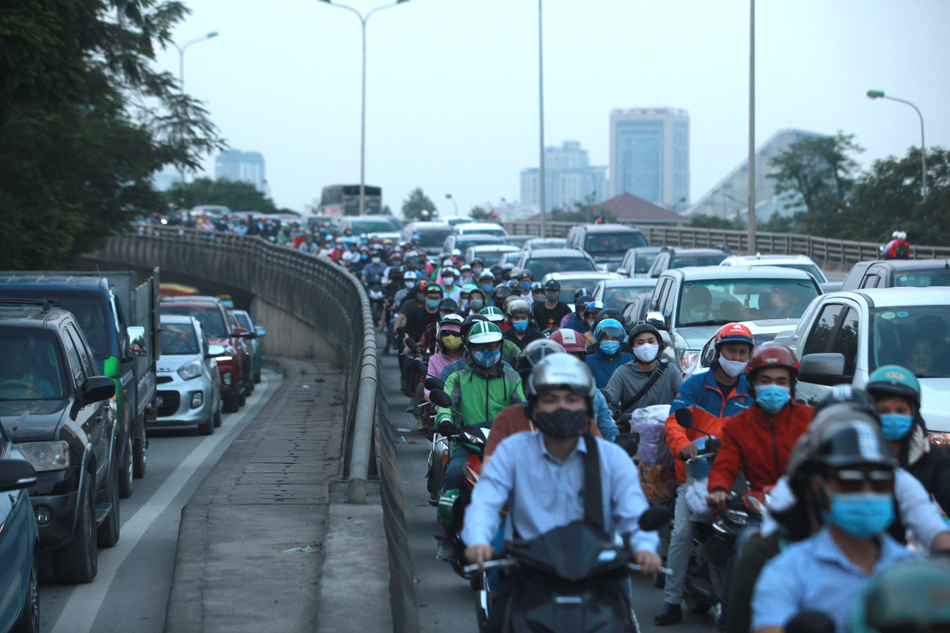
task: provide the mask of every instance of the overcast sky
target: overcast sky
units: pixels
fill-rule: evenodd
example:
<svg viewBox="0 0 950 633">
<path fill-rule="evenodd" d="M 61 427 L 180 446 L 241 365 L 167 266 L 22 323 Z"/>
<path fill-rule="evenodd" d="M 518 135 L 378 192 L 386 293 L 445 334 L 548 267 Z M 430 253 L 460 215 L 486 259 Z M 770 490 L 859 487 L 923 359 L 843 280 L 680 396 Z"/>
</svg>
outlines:
<svg viewBox="0 0 950 633">
<path fill-rule="evenodd" d="M 444 194 L 452 192 L 463 214 L 476 204 L 519 199 L 520 170 L 538 164 L 538 5 L 534 0 L 413 0 L 374 14 L 368 24 L 367 183 L 383 186 L 384 202 L 398 212 L 409 191 L 420 185 L 446 215 L 454 211 Z M 695 202 L 747 155 L 749 0 L 544 0 L 546 141 L 549 146 L 576 139 L 588 150 L 593 164 L 608 165 L 609 115 L 613 108 L 670 106 L 689 111 L 691 202 Z M 179 45 L 215 30 L 220 36 L 187 49 L 185 60 L 185 90 L 205 102 L 223 137 L 236 149 L 262 151 L 272 195 L 279 206 L 302 210 L 328 184 L 359 182 L 360 69 L 360 22 L 354 14 L 316 0 L 185 0 L 193 12 L 173 33 Z M 950 3 L 946 0 L 758 0 L 756 8 L 757 146 L 781 129 L 793 127 L 821 133 L 850 132 L 866 150 L 860 162 L 904 153 L 921 140 L 918 117 L 908 105 L 866 98 L 869 88 L 912 101 L 924 112 L 928 146 L 950 146 Z M 159 54 L 159 66 L 178 74 L 178 53 L 173 48 Z M 350 4 L 366 12 L 386 0 L 350 0 Z M 213 156 L 205 164 L 213 175 Z"/>
</svg>

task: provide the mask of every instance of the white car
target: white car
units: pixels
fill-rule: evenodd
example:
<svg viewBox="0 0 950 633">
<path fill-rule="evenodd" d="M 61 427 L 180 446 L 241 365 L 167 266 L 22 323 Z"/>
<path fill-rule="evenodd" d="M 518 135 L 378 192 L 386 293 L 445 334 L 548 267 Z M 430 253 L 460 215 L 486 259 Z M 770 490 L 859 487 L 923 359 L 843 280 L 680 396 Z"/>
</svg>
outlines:
<svg viewBox="0 0 950 633">
<path fill-rule="evenodd" d="M 870 373 L 880 366 L 894 364 L 904 366 L 916 375 L 921 383 L 922 415 L 933 438 L 945 446 L 950 445 L 950 324 L 950 287 L 915 288 L 907 287 L 831 293 L 816 298 L 806 310 L 795 329 L 775 338 L 775 342 L 787 345 L 796 351 L 801 364 L 796 396 L 808 403 L 818 403 L 835 384 L 848 383 L 863 388 Z"/>
<path fill-rule="evenodd" d="M 829 283 L 827 278 L 816 263 L 810 258 L 804 255 L 764 255 L 758 254 L 754 256 L 729 256 L 721 262 L 719 266 L 773 266 L 798 269 L 813 275 L 820 284 Z"/>
<path fill-rule="evenodd" d="M 507 230 L 499 224 L 489 223 L 473 223 L 458 224 L 455 228 L 460 235 L 490 235 L 504 238 L 508 236 Z"/>
</svg>

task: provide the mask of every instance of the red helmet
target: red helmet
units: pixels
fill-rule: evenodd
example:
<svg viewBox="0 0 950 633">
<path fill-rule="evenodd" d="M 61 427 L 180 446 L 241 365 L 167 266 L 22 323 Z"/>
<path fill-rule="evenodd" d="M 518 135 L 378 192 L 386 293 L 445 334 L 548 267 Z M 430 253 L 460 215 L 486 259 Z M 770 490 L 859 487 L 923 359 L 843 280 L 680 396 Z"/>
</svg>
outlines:
<svg viewBox="0 0 950 633">
<path fill-rule="evenodd" d="M 557 330 L 550 335 L 549 339 L 561 345 L 567 353 L 573 353 L 586 352 L 587 348 L 585 340 L 581 334 L 573 330 L 564 328 Z"/>
<path fill-rule="evenodd" d="M 747 366 L 747 371 L 751 379 L 757 371 L 768 368 L 779 367 L 788 368 L 791 372 L 791 376 L 794 380 L 799 368 L 799 362 L 794 352 L 789 347 L 779 344 L 770 342 L 759 346 L 753 352 Z"/>
<path fill-rule="evenodd" d="M 736 342 L 745 343 L 754 348 L 755 342 L 751 332 L 747 327 L 739 323 L 731 323 L 724 326 L 717 332 L 715 342 L 715 348 L 717 353 L 725 342 Z"/>
</svg>

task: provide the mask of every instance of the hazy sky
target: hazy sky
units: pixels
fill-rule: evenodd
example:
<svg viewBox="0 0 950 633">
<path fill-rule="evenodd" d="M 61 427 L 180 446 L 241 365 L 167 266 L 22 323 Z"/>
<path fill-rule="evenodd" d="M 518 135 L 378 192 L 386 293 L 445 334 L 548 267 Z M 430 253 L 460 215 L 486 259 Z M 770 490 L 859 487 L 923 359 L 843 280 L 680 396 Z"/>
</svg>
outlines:
<svg viewBox="0 0 950 633">
<path fill-rule="evenodd" d="M 383 186 L 384 200 L 397 214 L 410 189 L 420 185 L 445 214 L 454 210 L 445 193 L 452 192 L 463 214 L 476 204 L 519 199 L 520 170 L 538 163 L 538 4 L 533 0 L 413 0 L 374 14 L 368 24 L 367 183 Z M 748 0 L 544 0 L 546 143 L 579 140 L 595 164 L 608 164 L 609 113 L 614 108 L 669 106 L 689 110 L 691 201 L 695 201 L 746 156 L 748 139 Z M 354 14 L 317 0 L 185 0 L 194 13 L 174 31 L 178 44 L 217 30 L 220 37 L 191 46 L 185 54 L 185 90 L 205 102 L 223 137 L 236 149 L 262 151 L 275 203 L 301 211 L 327 184 L 359 182 L 360 67 L 360 22 Z M 865 97 L 872 87 L 915 102 L 925 116 L 928 146 L 950 147 L 950 4 L 945 0 L 758 0 L 756 8 L 757 146 L 781 128 L 793 127 L 822 133 L 851 132 L 865 149 L 861 162 L 903 153 L 921 141 L 918 117 L 909 106 Z M 173 48 L 158 55 L 160 66 L 178 74 L 178 54 Z M 349 0 L 364 13 L 386 0 Z M 213 156 L 205 166 L 213 173 Z"/>
</svg>

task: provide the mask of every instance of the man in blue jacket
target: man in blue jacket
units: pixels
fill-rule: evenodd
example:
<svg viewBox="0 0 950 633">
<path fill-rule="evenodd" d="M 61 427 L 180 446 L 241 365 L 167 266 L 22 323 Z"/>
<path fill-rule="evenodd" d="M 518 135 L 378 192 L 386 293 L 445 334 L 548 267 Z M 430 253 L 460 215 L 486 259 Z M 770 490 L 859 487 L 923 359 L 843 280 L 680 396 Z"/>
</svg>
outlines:
<svg viewBox="0 0 950 633">
<path fill-rule="evenodd" d="M 626 331 L 620 322 L 614 319 L 606 319 L 597 324 L 594 334 L 596 349 L 595 353 L 586 356 L 586 362 L 594 377 L 598 389 L 604 389 L 616 369 L 635 359 L 631 353 L 622 352 L 621 347 L 626 337 Z"/>
</svg>

